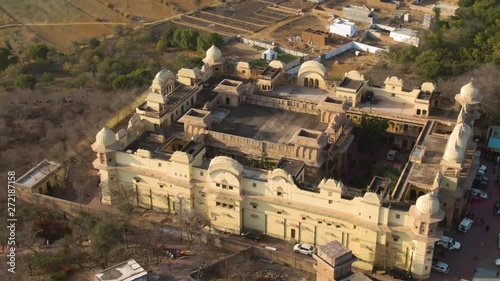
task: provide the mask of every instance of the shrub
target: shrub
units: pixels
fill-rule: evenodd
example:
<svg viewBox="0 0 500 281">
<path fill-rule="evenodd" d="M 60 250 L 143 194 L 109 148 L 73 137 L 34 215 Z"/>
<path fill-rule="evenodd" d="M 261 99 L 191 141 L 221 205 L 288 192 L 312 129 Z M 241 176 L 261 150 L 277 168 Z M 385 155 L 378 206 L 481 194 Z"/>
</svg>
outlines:
<svg viewBox="0 0 500 281">
<path fill-rule="evenodd" d="M 51 73 L 45 72 L 45 74 L 44 72 L 40 78 L 41 81 L 44 82 L 49 82 L 54 81 L 54 77 L 55 78 L 53 74 Z"/>
<path fill-rule="evenodd" d="M 22 75 L 17 76 L 14 82 L 14 86 L 18 88 L 25 89 L 34 89 L 36 84 L 36 80 L 33 76 L 25 74 L 20 74 Z"/>
</svg>

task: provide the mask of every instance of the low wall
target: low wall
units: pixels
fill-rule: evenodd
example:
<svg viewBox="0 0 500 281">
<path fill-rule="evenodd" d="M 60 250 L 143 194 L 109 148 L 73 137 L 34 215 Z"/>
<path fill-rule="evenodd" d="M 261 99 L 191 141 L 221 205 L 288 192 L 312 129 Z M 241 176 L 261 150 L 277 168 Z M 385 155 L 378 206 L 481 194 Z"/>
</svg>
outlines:
<svg viewBox="0 0 500 281">
<path fill-rule="evenodd" d="M 138 97 L 130 104 L 122 109 L 108 120 L 105 124 L 108 128 L 113 128 L 118 124 L 124 120 L 126 118 L 132 114 L 135 113 L 136 108 L 140 105 L 145 102 L 147 96 L 150 92 L 149 89 L 144 92 Z"/>
<path fill-rule="evenodd" d="M 240 40 L 244 43 L 250 44 L 256 46 L 267 49 L 276 47 L 276 46 L 255 40 L 249 39 L 244 37 L 240 37 Z M 279 49 L 280 51 L 285 53 L 290 54 L 297 57 L 302 57 L 307 56 L 307 54 L 293 50 L 279 47 Z"/>
<path fill-rule="evenodd" d="M 384 51 L 384 49 L 372 46 L 362 43 L 354 41 L 352 41 L 329 52 L 312 59 L 313 60 L 320 62 L 323 60 L 332 58 L 341 54 L 351 49 L 354 49 L 371 53 L 375 53 L 379 51 Z M 300 66 L 297 66 L 287 71 L 287 74 L 294 75 L 298 73 Z"/>
<path fill-rule="evenodd" d="M 241 137 L 233 135 L 217 132 L 212 131 L 208 131 L 209 140 L 213 146 L 216 146 L 222 148 L 231 148 L 231 149 L 246 153 L 253 153 L 259 156 L 263 151 L 267 153 L 269 157 L 276 158 L 287 157 L 291 157 L 296 158 L 295 153 L 295 148 L 293 145 L 281 144 L 269 142 L 261 141 L 250 138 Z"/>
<path fill-rule="evenodd" d="M 214 277 L 219 276 L 227 276 L 228 271 L 237 271 L 237 268 L 234 266 L 237 265 L 238 261 L 243 261 L 248 260 L 252 257 L 253 251 L 249 245 L 247 248 L 236 253 L 224 259 L 217 262 L 211 264 L 205 267 L 200 270 L 196 270 L 192 272 L 188 275 L 188 280 L 206 280 L 208 276 Z"/>
<path fill-rule="evenodd" d="M 251 104 L 280 109 L 283 109 L 289 111 L 304 113 L 315 115 L 319 114 L 316 103 L 309 101 L 300 99 L 286 100 L 270 96 L 256 95 L 245 95 L 245 102 Z"/>
<path fill-rule="evenodd" d="M 75 215 L 83 211 L 86 212 L 96 211 L 100 209 L 92 207 L 78 203 L 65 200 L 37 193 L 29 193 L 19 192 L 15 195 L 21 200 L 35 204 L 41 204 L 45 206 L 51 206 L 56 207 L 61 210 L 69 214 Z"/>
<path fill-rule="evenodd" d="M 332 15 L 339 17 L 342 17 L 343 15 L 342 11 L 340 10 L 332 9 L 325 7 L 321 7 L 320 9 L 316 9 L 316 8 L 311 9 L 311 13 L 314 14 L 319 14 L 319 15 L 332 17 Z"/>
</svg>

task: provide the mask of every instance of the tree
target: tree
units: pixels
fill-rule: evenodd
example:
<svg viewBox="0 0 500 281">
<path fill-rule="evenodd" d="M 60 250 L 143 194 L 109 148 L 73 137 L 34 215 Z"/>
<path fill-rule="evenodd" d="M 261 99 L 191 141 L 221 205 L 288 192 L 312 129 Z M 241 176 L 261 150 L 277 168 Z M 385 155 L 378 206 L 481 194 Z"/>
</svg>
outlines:
<svg viewBox="0 0 500 281">
<path fill-rule="evenodd" d="M 442 50 L 437 49 L 435 50 L 429 50 L 422 53 L 416 57 L 415 61 L 417 68 L 418 74 L 422 77 L 429 79 L 434 79 L 445 74 L 445 67 L 443 59 L 444 54 Z"/>
<path fill-rule="evenodd" d="M 215 33 L 207 33 L 209 34 L 202 35 L 198 37 L 197 42 L 197 47 L 198 51 L 203 52 L 207 50 L 213 45 L 218 46 L 216 47 L 221 48 L 224 44 L 224 40 L 219 34 Z"/>
<path fill-rule="evenodd" d="M 14 82 L 14 86 L 18 88 L 25 89 L 34 89 L 37 81 L 36 80 L 33 76 L 25 74 L 20 74 L 22 75 L 17 76 Z"/>
<path fill-rule="evenodd" d="M 47 55 L 49 51 L 49 49 L 47 45 L 43 44 L 37 44 L 33 45 L 29 48 L 28 53 L 33 60 L 37 60 L 41 59 L 43 60 L 47 59 Z"/>
<path fill-rule="evenodd" d="M 355 133 L 358 144 L 358 149 L 360 152 L 369 153 L 371 154 L 379 150 L 387 135 L 387 130 L 389 126 L 388 120 L 383 118 L 371 117 L 365 114 L 361 118 L 360 125 L 356 129 Z"/>
<path fill-rule="evenodd" d="M 2 70 L 6 69 L 9 65 L 14 64 L 16 64 L 18 61 L 19 60 L 17 56 L 14 56 L 12 55 L 10 50 L 6 48 L 1 47 L 0 50 L 0 70 Z"/>
<path fill-rule="evenodd" d="M 181 33 L 180 38 L 179 47 L 184 48 L 182 49 L 196 50 L 197 48 L 197 39 L 199 35 L 198 31 L 191 29 L 183 29 Z"/>
<path fill-rule="evenodd" d="M 94 37 L 95 38 L 90 39 L 89 44 L 91 49 L 93 49 L 97 48 L 100 44 L 101 43 L 98 39 Z"/>
<path fill-rule="evenodd" d="M 181 227 L 181 231 L 185 233 L 188 241 L 187 247 L 189 248 L 194 241 L 197 234 L 201 232 L 205 226 L 210 224 L 210 221 L 205 215 L 198 212 L 183 212 L 176 217 L 177 221 Z"/>
<path fill-rule="evenodd" d="M 90 234 L 91 243 L 90 250 L 91 254 L 97 259 L 103 268 L 107 268 L 111 257 L 110 253 L 112 249 L 120 245 L 123 241 L 122 230 L 114 225 L 110 223 L 102 222 L 98 222 L 93 228 Z"/>
</svg>

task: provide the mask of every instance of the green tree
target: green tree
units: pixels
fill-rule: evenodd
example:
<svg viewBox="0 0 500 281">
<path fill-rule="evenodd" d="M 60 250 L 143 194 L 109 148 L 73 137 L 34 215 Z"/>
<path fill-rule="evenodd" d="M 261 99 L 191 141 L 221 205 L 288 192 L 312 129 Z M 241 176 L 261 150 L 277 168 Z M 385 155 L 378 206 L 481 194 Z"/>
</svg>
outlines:
<svg viewBox="0 0 500 281">
<path fill-rule="evenodd" d="M 365 114 L 361 117 L 361 121 L 358 127 L 356 128 L 355 133 L 358 145 L 358 151 L 365 153 L 373 153 L 379 150 L 380 146 L 384 143 L 387 135 L 387 130 L 389 126 L 388 120 L 383 118 L 371 117 Z"/>
<path fill-rule="evenodd" d="M 103 268 L 107 268 L 111 257 L 110 254 L 111 250 L 120 245 L 123 241 L 122 230 L 114 225 L 109 223 L 103 222 L 98 222 L 93 228 L 89 236 L 91 240 L 90 249 L 91 254 L 97 259 Z"/>
<path fill-rule="evenodd" d="M 14 82 L 14 86 L 18 88 L 25 89 L 34 89 L 36 84 L 36 80 L 33 76 L 25 74 L 20 74 L 22 75 L 17 76 Z"/>
<path fill-rule="evenodd" d="M 445 74 L 445 68 L 443 59 L 444 57 L 444 52 L 438 49 L 436 50 L 429 50 L 424 52 L 417 56 L 415 60 L 418 74 L 422 77 L 429 79 L 434 79 L 440 76 Z"/>
<path fill-rule="evenodd" d="M 47 59 L 47 55 L 49 51 L 49 49 L 47 45 L 43 44 L 37 44 L 33 45 L 29 48 L 28 53 L 33 60 L 37 60 L 41 59 L 43 60 Z"/>
<path fill-rule="evenodd" d="M 198 37 L 197 42 L 197 47 L 198 51 L 203 52 L 204 52 L 208 49 L 213 45 L 218 46 L 216 47 L 221 48 L 224 44 L 224 40 L 219 34 L 215 33 L 207 33 L 209 34 L 202 35 Z"/>
<path fill-rule="evenodd" d="M 95 38 L 90 39 L 89 44 L 91 49 L 94 49 L 98 47 L 101 43 L 98 39 L 94 37 Z"/>
<path fill-rule="evenodd" d="M 10 50 L 6 48 L 0 47 L 0 70 L 2 70 L 6 69 L 9 65 L 17 63 L 18 60 L 17 57 L 11 55 L 11 51 Z"/>
<path fill-rule="evenodd" d="M 180 39 L 179 46 L 180 47 L 184 49 L 195 50 L 197 49 L 197 40 L 199 36 L 199 35 L 198 31 L 191 29 L 185 29 L 183 30 L 182 30 Z"/>
</svg>

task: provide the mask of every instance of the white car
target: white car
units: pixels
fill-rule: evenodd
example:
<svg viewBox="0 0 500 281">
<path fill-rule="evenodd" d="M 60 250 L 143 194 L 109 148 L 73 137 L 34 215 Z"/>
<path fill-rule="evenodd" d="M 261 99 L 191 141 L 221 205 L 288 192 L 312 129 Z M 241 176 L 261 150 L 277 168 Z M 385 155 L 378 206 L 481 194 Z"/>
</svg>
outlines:
<svg viewBox="0 0 500 281">
<path fill-rule="evenodd" d="M 500 267 L 500 259 L 496 259 L 495 264 L 497 267 Z"/>
<path fill-rule="evenodd" d="M 432 263 L 432 270 L 433 270 L 440 273 L 445 274 L 449 273 L 449 269 L 450 271 L 448 264 L 440 261 L 437 261 Z"/>
<path fill-rule="evenodd" d="M 488 199 L 488 194 L 480 190 L 475 188 L 471 188 L 470 192 L 472 196 L 480 197 L 482 199 Z"/>
<path fill-rule="evenodd" d="M 294 252 L 300 253 L 306 255 L 312 256 L 312 255 L 315 251 L 315 247 L 309 244 L 305 243 L 299 244 L 301 243 L 294 245 Z"/>
<path fill-rule="evenodd" d="M 486 172 L 487 167 L 484 165 L 480 165 L 478 169 L 478 171 L 482 171 L 483 173 Z"/>
</svg>

